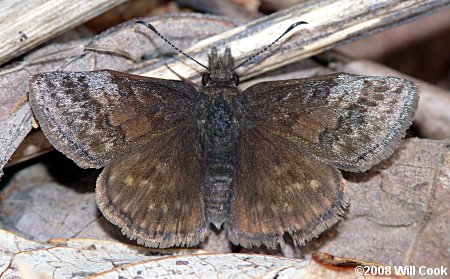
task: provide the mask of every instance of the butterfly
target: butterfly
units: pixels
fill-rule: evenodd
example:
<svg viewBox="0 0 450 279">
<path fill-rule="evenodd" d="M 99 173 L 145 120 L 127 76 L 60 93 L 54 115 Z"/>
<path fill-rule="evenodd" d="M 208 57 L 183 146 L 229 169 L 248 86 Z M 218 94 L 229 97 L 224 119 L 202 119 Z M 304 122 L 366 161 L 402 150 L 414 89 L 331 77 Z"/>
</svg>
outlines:
<svg viewBox="0 0 450 279">
<path fill-rule="evenodd" d="M 227 231 L 230 242 L 246 247 L 265 245 L 271 249 L 284 244 L 285 233 L 291 235 L 296 245 L 302 245 L 338 221 L 348 202 L 348 194 L 340 170 L 364 171 L 389 156 L 395 149 L 411 123 L 418 100 L 418 92 L 414 82 L 392 77 L 372 77 L 341 73 L 311 78 L 264 82 L 256 84 L 243 91 L 238 88 L 239 80 L 234 59 L 229 47 L 222 53 L 212 47 L 207 66 L 197 62 L 208 70 L 202 76 L 202 86 L 194 86 L 187 82 L 139 76 L 110 70 L 41 73 L 31 77 L 29 98 L 32 109 L 45 135 L 56 148 L 83 168 L 103 168 L 96 185 L 96 198 L 98 206 L 107 219 L 121 228 L 123 233 L 140 244 L 151 247 L 192 246 L 199 244 L 208 236 L 211 224 Z M 140 22 L 160 36 L 151 24 Z"/>
</svg>

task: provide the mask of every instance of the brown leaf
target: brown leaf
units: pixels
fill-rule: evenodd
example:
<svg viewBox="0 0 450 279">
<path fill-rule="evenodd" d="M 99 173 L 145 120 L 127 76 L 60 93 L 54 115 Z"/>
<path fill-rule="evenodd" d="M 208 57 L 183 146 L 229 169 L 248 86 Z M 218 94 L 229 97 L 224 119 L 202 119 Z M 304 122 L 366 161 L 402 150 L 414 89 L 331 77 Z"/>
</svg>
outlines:
<svg viewBox="0 0 450 279">
<path fill-rule="evenodd" d="M 319 264 L 328 269 L 344 272 L 350 273 L 354 273 L 358 275 L 365 275 L 364 278 L 371 277 L 380 277 L 376 275 L 381 275 L 381 277 L 398 278 L 407 278 L 409 277 L 397 274 L 396 270 L 391 267 L 383 265 L 373 262 L 368 262 L 363 260 L 352 258 L 345 258 L 337 257 L 327 253 L 320 252 L 316 252 L 312 254 L 312 259 Z"/>
</svg>

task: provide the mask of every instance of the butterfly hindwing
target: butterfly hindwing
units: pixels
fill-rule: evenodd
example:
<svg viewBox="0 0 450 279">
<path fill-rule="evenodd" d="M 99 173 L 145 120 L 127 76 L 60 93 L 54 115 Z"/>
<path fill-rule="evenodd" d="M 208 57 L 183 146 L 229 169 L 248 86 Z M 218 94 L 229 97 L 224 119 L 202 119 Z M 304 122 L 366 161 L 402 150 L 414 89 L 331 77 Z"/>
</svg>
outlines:
<svg viewBox="0 0 450 279">
<path fill-rule="evenodd" d="M 187 119 L 191 119 L 198 94 L 193 87 L 183 82 L 137 76 L 110 70 L 87 72 L 55 72 L 43 73 L 33 76 L 30 85 L 30 103 L 42 129 L 51 143 L 79 165 L 83 167 L 103 167 L 112 158 L 130 150 L 136 146 L 145 143 L 148 139 L 157 134 L 162 133 L 173 127 L 183 125 Z"/>
<path fill-rule="evenodd" d="M 400 140 L 411 123 L 418 100 L 418 92 L 413 82 L 391 77 L 370 77 L 339 73 L 330 75 L 303 79 L 263 82 L 250 87 L 243 93 L 248 101 L 247 107 L 248 117 L 255 125 L 264 127 L 291 140 L 296 142 L 306 151 L 323 161 L 333 164 L 342 169 L 352 171 L 363 171 L 390 155 L 398 145 Z"/>
<path fill-rule="evenodd" d="M 126 235 L 133 239 L 137 239 L 138 243 L 151 247 L 190 246 L 196 245 L 206 237 L 208 233 L 202 187 L 204 177 L 202 169 L 202 156 L 199 132 L 196 126 L 187 126 L 173 129 L 161 135 L 155 136 L 146 144 L 128 154 L 114 160 L 105 167 L 97 182 L 96 194 L 98 206 L 109 221 L 119 226 Z"/>
<path fill-rule="evenodd" d="M 346 205 L 347 199 L 344 182 L 340 172 L 333 166 L 320 162 L 301 150 L 296 144 L 263 128 L 251 127 L 242 129 L 237 146 L 236 167 L 229 227 L 229 239 L 236 244 L 246 247 L 257 246 L 263 244 L 271 248 L 283 243 L 283 235 L 287 232 L 291 234 L 296 244 L 302 244 L 336 222 Z"/>
</svg>

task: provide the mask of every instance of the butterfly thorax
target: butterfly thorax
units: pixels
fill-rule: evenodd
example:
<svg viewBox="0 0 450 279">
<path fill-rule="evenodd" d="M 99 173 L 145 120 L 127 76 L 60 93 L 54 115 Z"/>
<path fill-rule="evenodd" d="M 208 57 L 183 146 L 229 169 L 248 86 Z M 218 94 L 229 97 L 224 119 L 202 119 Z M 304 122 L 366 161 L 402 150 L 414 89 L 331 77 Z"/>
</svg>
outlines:
<svg viewBox="0 0 450 279">
<path fill-rule="evenodd" d="M 213 223 L 216 227 L 220 227 L 226 220 L 230 208 L 235 159 L 235 147 L 239 131 L 239 122 L 242 116 L 241 93 L 237 88 L 236 83 L 233 79 L 233 71 L 232 73 L 233 61 L 229 49 L 226 50 L 224 56 L 217 56 L 217 50 L 213 49 L 210 58 L 210 72 L 205 84 L 205 77 L 204 80 L 204 98 L 202 106 L 203 122 L 201 123 L 202 139 L 202 144 L 204 152 L 205 176 L 204 190 L 205 194 L 205 201 L 209 222 Z"/>
</svg>

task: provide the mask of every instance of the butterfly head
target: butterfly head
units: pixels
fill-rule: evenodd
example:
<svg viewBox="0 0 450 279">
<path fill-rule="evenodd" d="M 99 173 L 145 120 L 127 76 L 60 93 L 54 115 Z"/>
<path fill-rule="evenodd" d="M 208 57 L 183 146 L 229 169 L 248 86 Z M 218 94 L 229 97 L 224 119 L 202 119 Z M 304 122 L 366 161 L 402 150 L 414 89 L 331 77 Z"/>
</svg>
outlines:
<svg viewBox="0 0 450 279">
<path fill-rule="evenodd" d="M 205 86 L 222 86 L 226 87 L 231 86 L 237 86 L 239 83 L 239 77 L 234 71 L 234 60 L 231 54 L 231 49 L 227 47 L 223 55 L 220 55 L 216 47 L 213 47 L 209 56 L 209 63 L 208 72 L 203 74 L 202 79 L 202 84 Z"/>
</svg>

